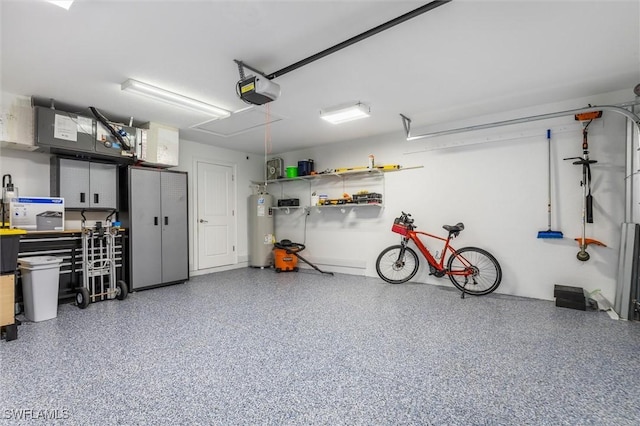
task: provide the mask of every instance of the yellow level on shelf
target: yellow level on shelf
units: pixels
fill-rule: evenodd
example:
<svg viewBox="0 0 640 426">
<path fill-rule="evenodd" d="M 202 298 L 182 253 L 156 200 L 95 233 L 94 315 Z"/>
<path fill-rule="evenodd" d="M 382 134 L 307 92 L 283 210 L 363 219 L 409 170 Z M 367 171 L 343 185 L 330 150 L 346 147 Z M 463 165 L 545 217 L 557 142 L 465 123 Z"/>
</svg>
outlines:
<svg viewBox="0 0 640 426">
<path fill-rule="evenodd" d="M 362 167 L 340 168 L 335 169 L 335 173 L 341 173 L 351 171 L 358 171 L 367 170 L 370 168 L 367 166 L 360 166 Z M 392 164 L 388 165 L 374 166 L 373 169 L 382 170 L 397 170 L 401 169 L 401 166 L 396 164 Z"/>
</svg>

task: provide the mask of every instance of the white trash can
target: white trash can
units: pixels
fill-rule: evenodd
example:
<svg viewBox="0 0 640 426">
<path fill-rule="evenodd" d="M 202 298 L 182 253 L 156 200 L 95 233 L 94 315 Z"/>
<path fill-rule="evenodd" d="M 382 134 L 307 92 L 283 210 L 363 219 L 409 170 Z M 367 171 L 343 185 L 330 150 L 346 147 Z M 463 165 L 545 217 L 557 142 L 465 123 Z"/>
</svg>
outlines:
<svg viewBox="0 0 640 426">
<path fill-rule="evenodd" d="M 57 314 L 59 285 L 59 272 L 62 259 L 54 256 L 32 256 L 34 257 L 18 258 L 21 273 L 25 316 L 29 321 L 38 322 L 56 318 Z"/>
</svg>

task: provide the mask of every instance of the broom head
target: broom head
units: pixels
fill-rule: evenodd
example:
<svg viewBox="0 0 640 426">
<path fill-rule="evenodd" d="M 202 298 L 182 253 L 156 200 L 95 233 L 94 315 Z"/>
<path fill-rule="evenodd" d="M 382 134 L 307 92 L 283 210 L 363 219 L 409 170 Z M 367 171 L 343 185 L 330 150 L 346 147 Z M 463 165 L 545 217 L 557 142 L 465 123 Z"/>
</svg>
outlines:
<svg viewBox="0 0 640 426">
<path fill-rule="evenodd" d="M 547 230 L 545 231 L 539 231 L 537 237 L 537 238 L 544 239 L 562 239 L 564 234 L 560 231 Z"/>
</svg>

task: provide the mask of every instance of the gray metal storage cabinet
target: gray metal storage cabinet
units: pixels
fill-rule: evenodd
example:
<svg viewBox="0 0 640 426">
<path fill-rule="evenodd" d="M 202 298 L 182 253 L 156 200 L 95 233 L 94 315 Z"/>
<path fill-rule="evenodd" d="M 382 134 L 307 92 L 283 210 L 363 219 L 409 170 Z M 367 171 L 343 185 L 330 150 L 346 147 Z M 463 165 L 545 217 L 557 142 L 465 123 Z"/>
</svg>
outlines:
<svg viewBox="0 0 640 426">
<path fill-rule="evenodd" d="M 93 162 L 56 157 L 52 157 L 50 170 L 51 174 L 50 189 L 51 196 L 65 198 L 65 209 L 84 209 L 105 210 L 118 209 L 117 189 L 118 185 L 118 166 L 114 163 Z"/>
<path fill-rule="evenodd" d="M 135 290 L 180 282 L 188 280 L 188 232 L 187 173 L 139 167 L 127 167 L 127 188 L 128 192 L 126 210 L 121 216 L 124 226 L 129 229 L 129 277 L 130 289 Z"/>
</svg>

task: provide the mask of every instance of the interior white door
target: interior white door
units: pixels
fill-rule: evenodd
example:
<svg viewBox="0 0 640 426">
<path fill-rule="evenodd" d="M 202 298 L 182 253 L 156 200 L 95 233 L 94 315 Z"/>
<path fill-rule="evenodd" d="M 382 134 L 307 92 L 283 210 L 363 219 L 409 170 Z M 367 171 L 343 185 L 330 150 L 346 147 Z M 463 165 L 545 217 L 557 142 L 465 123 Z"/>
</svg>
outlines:
<svg viewBox="0 0 640 426">
<path fill-rule="evenodd" d="M 235 192 L 233 166 L 203 162 L 197 162 L 197 219 L 198 257 L 198 269 L 204 269 L 233 264 L 237 263 L 236 238 Z"/>
</svg>

